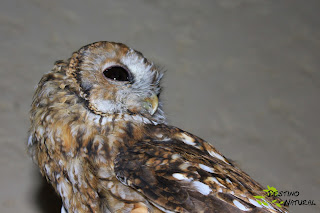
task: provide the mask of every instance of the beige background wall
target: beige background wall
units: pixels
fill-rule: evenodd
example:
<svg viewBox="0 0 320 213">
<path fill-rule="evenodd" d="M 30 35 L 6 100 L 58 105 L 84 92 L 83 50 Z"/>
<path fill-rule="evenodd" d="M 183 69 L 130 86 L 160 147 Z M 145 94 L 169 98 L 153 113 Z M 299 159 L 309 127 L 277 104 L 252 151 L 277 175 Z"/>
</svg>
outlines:
<svg viewBox="0 0 320 213">
<path fill-rule="evenodd" d="M 0 156 L 0 212 L 16 213 L 57 212 L 60 208 L 54 195 L 50 195 L 36 168 L 26 154 L 26 141 L 29 122 L 28 114 L 35 86 L 43 74 L 50 70 L 55 60 L 68 58 L 73 51 L 88 43 L 100 40 L 105 40 L 122 42 L 142 52 L 149 58 L 162 65 L 167 71 L 164 83 L 163 99 L 170 123 L 195 134 L 211 142 L 225 155 L 234 160 L 249 174 L 264 185 L 274 186 L 280 190 L 300 191 L 299 199 L 315 200 L 317 206 L 291 207 L 292 212 L 320 212 L 320 149 L 320 121 L 320 0 L 200 0 L 150 1 L 146 0 L 116 1 L 97 1 L 73 0 L 68 2 L 47 0 L 5 0 L 0 3 Z"/>
</svg>

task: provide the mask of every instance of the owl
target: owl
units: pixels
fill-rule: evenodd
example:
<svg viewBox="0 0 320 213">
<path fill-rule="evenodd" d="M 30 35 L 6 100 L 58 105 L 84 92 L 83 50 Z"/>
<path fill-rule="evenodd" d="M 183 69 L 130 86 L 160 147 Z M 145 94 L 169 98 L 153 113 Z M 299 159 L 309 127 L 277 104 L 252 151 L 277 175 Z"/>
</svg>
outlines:
<svg viewBox="0 0 320 213">
<path fill-rule="evenodd" d="M 163 72 L 139 52 L 120 43 L 102 41 L 87 45 L 74 52 L 69 60 L 57 61 L 51 71 L 42 77 L 35 92 L 30 113 L 31 126 L 29 130 L 28 147 L 29 152 L 42 174 L 53 187 L 64 203 L 61 212 L 77 213 L 90 212 L 104 213 L 111 212 L 127 212 L 136 213 L 159 212 L 221 212 L 226 213 L 255 212 L 287 212 L 287 208 L 279 207 L 271 201 L 275 199 L 280 202 L 279 198 L 264 197 L 265 205 L 257 201 L 253 196 L 266 196 L 262 186 L 238 168 L 211 145 L 197 136 L 167 124 L 160 97 L 161 88 L 160 84 Z"/>
</svg>

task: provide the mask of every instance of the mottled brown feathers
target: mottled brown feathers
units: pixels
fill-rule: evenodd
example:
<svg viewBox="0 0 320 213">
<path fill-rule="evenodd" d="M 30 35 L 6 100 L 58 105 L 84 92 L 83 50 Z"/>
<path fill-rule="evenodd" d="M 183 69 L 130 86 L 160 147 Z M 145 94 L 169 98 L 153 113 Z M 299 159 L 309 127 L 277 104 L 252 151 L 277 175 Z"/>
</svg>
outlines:
<svg viewBox="0 0 320 213">
<path fill-rule="evenodd" d="M 235 166 L 211 145 L 196 136 L 177 128 L 166 125 L 166 121 L 159 96 L 161 89 L 160 83 L 163 73 L 140 53 L 120 43 L 104 42 L 97 42 L 83 47 L 77 51 L 66 61 L 57 61 L 51 71 L 43 76 L 39 83 L 34 96 L 30 114 L 31 126 L 29 132 L 28 147 L 30 154 L 39 167 L 41 172 L 53 186 L 63 201 L 63 207 L 68 212 L 130 212 L 134 213 L 161 212 L 286 212 L 286 208 L 280 208 L 273 204 L 263 206 L 257 203 L 253 196 L 263 194 L 263 187 Z M 129 81 L 117 78 L 119 69 L 109 69 L 113 66 L 124 67 L 124 72 L 133 78 Z M 113 78 L 103 75 L 104 70 L 112 73 Z M 265 198 L 271 203 L 271 198 Z"/>
</svg>

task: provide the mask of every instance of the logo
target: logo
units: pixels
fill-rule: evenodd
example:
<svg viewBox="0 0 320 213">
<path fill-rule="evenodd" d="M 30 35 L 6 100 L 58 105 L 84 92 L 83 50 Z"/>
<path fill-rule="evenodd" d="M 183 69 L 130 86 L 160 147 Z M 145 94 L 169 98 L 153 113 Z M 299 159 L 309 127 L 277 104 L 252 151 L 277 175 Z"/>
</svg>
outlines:
<svg viewBox="0 0 320 213">
<path fill-rule="evenodd" d="M 277 197 L 278 193 L 278 190 L 274 187 L 270 187 L 268 184 L 268 189 L 262 190 L 266 192 L 266 196 L 269 197 L 274 196 L 272 197 Z M 256 201 L 261 205 L 269 206 L 268 201 L 265 200 L 265 196 L 255 196 L 253 197 L 257 199 Z M 273 200 L 272 203 L 274 203 L 276 205 L 281 208 L 283 203 L 284 203 L 284 201 L 278 202 L 277 203 L 277 199 Z"/>
<path fill-rule="evenodd" d="M 268 206 L 270 203 L 264 198 L 267 197 L 273 197 L 273 198 L 285 196 L 286 197 L 297 197 L 301 194 L 300 193 L 299 191 L 279 191 L 274 187 L 270 187 L 268 184 L 267 189 L 263 190 L 267 194 L 264 196 L 254 196 L 254 197 L 259 204 L 262 205 Z M 271 203 L 272 203 L 279 207 L 295 205 L 316 205 L 314 201 L 315 200 L 311 200 L 291 199 L 287 199 L 283 201 L 279 202 L 277 199 L 273 199 Z"/>
</svg>

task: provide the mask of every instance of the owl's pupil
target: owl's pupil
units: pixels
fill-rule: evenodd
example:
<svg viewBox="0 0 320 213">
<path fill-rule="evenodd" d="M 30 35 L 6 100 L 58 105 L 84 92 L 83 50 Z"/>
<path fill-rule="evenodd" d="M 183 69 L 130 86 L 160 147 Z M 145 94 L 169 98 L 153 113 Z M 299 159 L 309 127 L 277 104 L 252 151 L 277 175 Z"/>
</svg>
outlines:
<svg viewBox="0 0 320 213">
<path fill-rule="evenodd" d="M 105 69 L 103 73 L 105 77 L 111 79 L 111 80 L 124 81 L 129 81 L 129 74 L 127 70 L 120 66 L 113 66 L 106 69 Z"/>
</svg>

